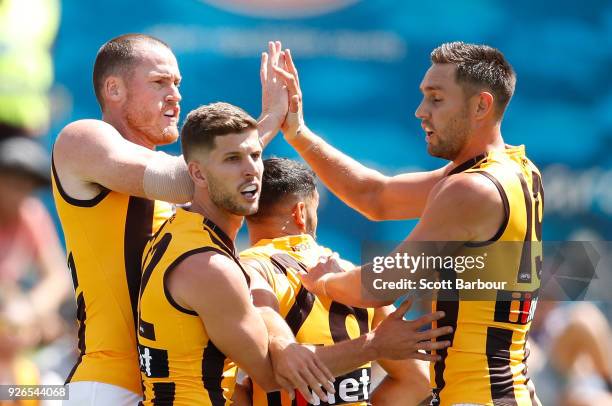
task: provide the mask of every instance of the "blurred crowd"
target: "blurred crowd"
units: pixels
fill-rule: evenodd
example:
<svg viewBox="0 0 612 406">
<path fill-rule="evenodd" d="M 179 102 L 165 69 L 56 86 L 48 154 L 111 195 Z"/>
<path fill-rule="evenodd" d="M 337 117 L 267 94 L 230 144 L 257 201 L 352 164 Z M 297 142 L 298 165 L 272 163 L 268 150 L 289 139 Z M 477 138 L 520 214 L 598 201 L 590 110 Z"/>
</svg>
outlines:
<svg viewBox="0 0 612 406">
<path fill-rule="evenodd" d="M 0 4 L 0 331 L 0 384 L 18 384 L 63 383 L 66 367 L 72 362 L 74 342 L 73 331 L 74 302 L 64 251 L 54 223 L 48 209 L 36 195 L 41 191 L 48 190 L 50 185 L 50 157 L 48 151 L 41 145 L 39 137 L 47 135 L 51 111 L 48 93 L 53 81 L 52 48 L 59 22 L 59 2 L 51 0 L 3 0 Z M 38 404 L 32 400 L 28 404 Z"/>
</svg>

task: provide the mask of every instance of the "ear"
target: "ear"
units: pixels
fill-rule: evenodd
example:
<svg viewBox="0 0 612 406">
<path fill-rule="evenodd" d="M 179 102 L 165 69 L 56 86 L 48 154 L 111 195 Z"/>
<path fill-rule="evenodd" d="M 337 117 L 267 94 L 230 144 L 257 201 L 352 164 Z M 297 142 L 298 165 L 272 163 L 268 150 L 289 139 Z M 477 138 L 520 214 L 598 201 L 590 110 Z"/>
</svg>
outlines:
<svg viewBox="0 0 612 406">
<path fill-rule="evenodd" d="M 489 92 L 479 92 L 478 96 L 475 115 L 477 120 L 483 119 L 489 116 L 493 112 L 494 108 L 494 99 L 493 95 Z"/>
<path fill-rule="evenodd" d="M 304 201 L 300 201 L 295 204 L 292 212 L 292 216 L 295 224 L 300 230 L 302 233 L 306 231 L 306 210 Z"/>
<path fill-rule="evenodd" d="M 197 161 L 190 161 L 188 164 L 188 171 L 191 178 L 195 185 L 199 187 L 206 188 L 208 186 L 206 177 L 202 171 L 200 165 Z"/>
<path fill-rule="evenodd" d="M 110 76 L 105 79 L 103 88 L 104 94 L 105 99 L 114 102 L 120 102 L 126 97 L 127 91 L 124 81 L 120 77 L 116 76 Z"/>
</svg>

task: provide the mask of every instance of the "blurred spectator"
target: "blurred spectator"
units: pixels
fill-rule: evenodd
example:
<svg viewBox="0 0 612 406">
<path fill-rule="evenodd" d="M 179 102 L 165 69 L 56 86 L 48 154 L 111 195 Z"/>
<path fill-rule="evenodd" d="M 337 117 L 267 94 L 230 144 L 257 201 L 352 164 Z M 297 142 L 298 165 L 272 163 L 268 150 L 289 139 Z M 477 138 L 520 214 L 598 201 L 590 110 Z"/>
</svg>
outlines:
<svg viewBox="0 0 612 406">
<path fill-rule="evenodd" d="M 13 137 L 0 140 L 0 351 L 0 383 L 27 383 L 39 378 L 36 367 L 23 356 L 24 351 L 42 343 L 46 343 L 62 334 L 63 323 L 58 311 L 61 303 L 69 297 L 70 285 L 63 252 L 52 221 L 43 204 L 31 195 L 37 187 L 48 185 L 50 181 L 48 154 L 37 142 L 26 137 Z"/>
<path fill-rule="evenodd" d="M 0 139 L 11 136 L 17 133 L 32 135 L 40 135 L 46 132 L 49 121 L 50 109 L 48 93 L 53 81 L 53 67 L 51 49 L 57 32 L 59 21 L 59 0 L 1 0 L 0 5 Z"/>
<path fill-rule="evenodd" d="M 607 320 L 601 311 L 591 302 L 570 303 L 541 301 L 538 305 L 536 316 L 533 321 L 530 336 L 531 355 L 529 361 L 529 374 L 533 379 L 539 397 L 544 405 L 575 406 L 600 405 L 612 406 L 612 356 L 610 352 L 612 334 Z"/>
</svg>

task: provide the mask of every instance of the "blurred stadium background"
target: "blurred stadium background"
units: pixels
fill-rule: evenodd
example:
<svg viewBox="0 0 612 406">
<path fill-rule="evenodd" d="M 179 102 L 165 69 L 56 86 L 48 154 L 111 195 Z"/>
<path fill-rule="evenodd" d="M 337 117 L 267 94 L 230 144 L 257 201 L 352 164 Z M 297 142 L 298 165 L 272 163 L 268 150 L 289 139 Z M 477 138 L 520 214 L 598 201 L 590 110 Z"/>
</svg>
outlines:
<svg viewBox="0 0 612 406">
<path fill-rule="evenodd" d="M 445 163 L 427 155 L 420 123 L 413 116 L 421 96 L 417 86 L 430 63 L 429 52 L 440 43 L 455 40 L 489 44 L 502 50 L 515 68 L 518 78 L 516 93 L 508 109 L 502 129 L 506 143 L 526 145 L 529 157 L 542 169 L 546 196 L 543 240 L 612 240 L 612 160 L 609 147 L 612 141 L 612 2 L 606 0 L 560 1 L 529 0 L 497 1 L 477 0 L 422 2 L 382 0 L 214 0 L 142 1 L 108 0 L 99 3 L 74 0 L 0 0 L 0 103 L 0 123 L 30 130 L 49 152 L 57 132 L 71 120 L 100 117 L 90 79 L 96 51 L 107 39 L 128 32 L 142 32 L 162 38 L 174 49 L 182 74 L 182 117 L 198 105 L 216 101 L 232 102 L 257 117 L 260 111 L 259 56 L 269 40 L 278 39 L 292 51 L 298 67 L 304 95 L 306 121 L 309 127 L 347 154 L 387 174 L 435 168 Z M 319 240 L 353 262 L 360 263 L 360 238 L 402 240 L 415 222 L 369 222 L 328 193 L 323 193 L 319 216 Z M 297 158 L 297 154 L 278 136 L 264 154 Z M 38 194 L 51 213 L 61 234 L 49 190 Z M 56 365 L 43 350 L 33 352 L 39 365 Z M 610 303 L 597 303 L 598 308 L 610 319 Z M 171 153 L 179 153 L 178 144 L 164 148 Z M 20 62 L 14 51 L 28 53 Z M 242 248 L 246 242 L 246 233 L 241 233 Z M 55 367 L 58 376 L 62 375 L 61 367 Z"/>
</svg>

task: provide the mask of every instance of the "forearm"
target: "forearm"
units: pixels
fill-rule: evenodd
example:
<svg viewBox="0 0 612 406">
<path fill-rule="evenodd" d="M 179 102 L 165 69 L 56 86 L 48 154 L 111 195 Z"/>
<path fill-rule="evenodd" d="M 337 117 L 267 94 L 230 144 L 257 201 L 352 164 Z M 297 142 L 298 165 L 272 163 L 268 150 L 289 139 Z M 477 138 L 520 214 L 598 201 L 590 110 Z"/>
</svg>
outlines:
<svg viewBox="0 0 612 406">
<path fill-rule="evenodd" d="M 250 380 L 247 379 L 249 385 L 245 382 L 241 383 L 237 382 L 234 388 L 234 391 L 232 397 L 232 406 L 252 406 L 252 389 L 250 386 Z"/>
<path fill-rule="evenodd" d="M 353 340 L 349 340 L 328 346 L 314 346 L 314 352 L 331 372 L 335 376 L 339 376 L 355 370 L 362 365 L 378 357 L 378 352 L 373 341 L 374 339 L 374 333 L 367 333 Z"/>
<path fill-rule="evenodd" d="M 265 340 L 268 344 L 268 349 L 266 352 L 266 356 L 262 363 L 258 362 L 259 366 L 254 363 L 247 364 L 236 361 L 241 369 L 245 371 L 247 375 L 251 377 L 259 386 L 267 392 L 278 390 L 280 388 L 275 378 L 271 359 L 272 355 L 270 349 L 270 341 L 272 338 L 267 331 L 261 331 L 260 334 L 266 336 Z M 247 352 L 248 344 L 246 344 L 241 350 L 241 352 Z M 262 314 L 262 318 L 267 329 L 267 323 Z M 231 358 L 231 354 L 227 355 Z"/>
<path fill-rule="evenodd" d="M 188 172 L 187 165 L 182 156 L 172 156 L 158 150 L 152 159 L 148 162 L 144 171 L 142 187 L 145 195 L 148 199 L 165 201 L 173 203 L 184 203 L 189 202 L 193 199 L 194 186 Z"/>
<path fill-rule="evenodd" d="M 282 339 L 291 342 L 295 342 L 295 338 L 291 330 L 281 315 L 271 308 L 267 307 L 257 307 L 258 310 L 266 326 L 268 332 L 269 340 L 278 339 Z"/>
<path fill-rule="evenodd" d="M 304 126 L 299 135 L 291 138 L 287 137 L 287 140 L 309 165 L 328 188 L 345 203 L 369 218 L 374 219 L 378 218 L 379 202 L 373 198 L 384 185 L 386 177 L 379 172 L 366 167 L 335 148 Z"/>
<path fill-rule="evenodd" d="M 379 307 L 388 305 L 393 303 L 393 300 L 381 300 L 373 298 L 365 298 L 362 292 L 361 279 L 362 272 L 366 271 L 364 267 L 359 267 L 346 272 L 330 274 L 326 275 L 320 279 L 320 286 L 317 292 L 331 298 L 337 302 L 356 307 Z"/>
</svg>

